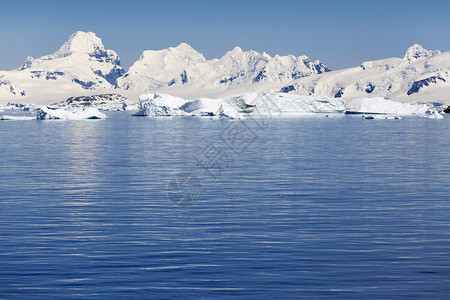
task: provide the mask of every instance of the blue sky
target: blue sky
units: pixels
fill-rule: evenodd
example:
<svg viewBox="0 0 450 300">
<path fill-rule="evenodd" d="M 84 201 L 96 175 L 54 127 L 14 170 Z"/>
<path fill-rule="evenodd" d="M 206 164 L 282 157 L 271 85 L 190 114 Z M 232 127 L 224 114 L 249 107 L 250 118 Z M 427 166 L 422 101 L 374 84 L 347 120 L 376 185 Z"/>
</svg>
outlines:
<svg viewBox="0 0 450 300">
<path fill-rule="evenodd" d="M 155 50 L 177 45 L 185 41 L 209 59 L 221 56 L 237 45 L 246 50 L 265 51 L 271 55 L 280 54 L 308 55 L 311 59 L 319 59 L 333 69 L 356 66 L 364 61 L 396 56 L 401 58 L 409 46 L 416 42 L 429 49 L 450 50 L 450 1 L 381 0 L 375 1 L 334 0 L 298 1 L 283 0 L 273 1 L 235 0 L 211 1 L 142 1 L 138 0 L 118 1 L 114 0 L 104 1 L 55 1 L 51 0 L 31 1 L 3 1 L 0 10 L 0 28 L 0 70 L 18 68 L 28 56 L 38 57 L 55 52 L 71 34 L 79 30 L 95 32 L 103 41 L 106 48 L 115 50 L 120 56 L 124 66 L 128 67 L 139 57 L 143 50 Z"/>
</svg>

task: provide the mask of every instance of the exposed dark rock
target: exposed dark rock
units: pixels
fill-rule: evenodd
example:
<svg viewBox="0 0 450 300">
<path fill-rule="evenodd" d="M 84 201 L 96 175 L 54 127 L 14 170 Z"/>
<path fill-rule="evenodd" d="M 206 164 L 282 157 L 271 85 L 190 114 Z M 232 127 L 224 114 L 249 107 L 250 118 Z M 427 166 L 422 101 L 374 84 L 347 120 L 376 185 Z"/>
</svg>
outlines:
<svg viewBox="0 0 450 300">
<path fill-rule="evenodd" d="M 303 62 L 303 64 L 311 70 L 314 70 L 318 73 L 316 74 L 321 74 L 332 71 L 331 70 L 331 69 L 319 62 L 320 63 L 314 63 L 312 62 L 308 59 L 304 59 Z"/>
<path fill-rule="evenodd" d="M 343 96 L 345 88 L 341 88 L 335 95 L 334 97 L 337 98 L 341 98 Z"/>
<path fill-rule="evenodd" d="M 31 75 L 32 73 L 31 78 L 39 78 L 46 72 L 42 71 L 30 71 Z"/>
<path fill-rule="evenodd" d="M 85 82 L 77 79 L 73 79 L 72 81 L 81 85 L 83 89 L 94 89 L 92 88 L 95 84 L 95 82 L 89 81 L 90 82 Z"/>
<path fill-rule="evenodd" d="M 187 74 L 185 69 L 182 74 L 179 76 L 181 76 L 182 84 L 186 84 L 188 81 L 188 79 Z"/>
<path fill-rule="evenodd" d="M 8 102 L 7 105 L 9 107 L 21 108 L 25 107 L 25 104 L 18 103 L 12 102 Z"/>
<path fill-rule="evenodd" d="M 110 94 L 102 94 L 89 96 L 85 96 L 71 97 L 65 100 L 58 103 L 53 104 L 54 106 L 61 107 L 91 107 L 96 108 L 102 110 L 125 110 L 127 107 L 136 105 L 129 100 L 125 97 L 119 94 L 112 93 Z"/>
<path fill-rule="evenodd" d="M 228 78 L 223 79 L 219 81 L 220 84 L 224 84 L 230 82 L 231 82 L 237 78 L 245 75 L 245 73 L 246 72 L 242 71 L 241 72 Z"/>
<path fill-rule="evenodd" d="M 125 71 L 120 67 L 115 66 L 108 74 L 103 74 L 103 72 L 99 70 L 93 72 L 98 76 L 103 77 L 107 82 L 116 87 L 117 87 L 117 79 L 122 76 L 124 75 Z"/>
<path fill-rule="evenodd" d="M 264 70 L 263 68 L 253 80 L 253 83 L 257 83 L 263 80 L 264 79 L 268 78 L 266 77 L 268 76 L 264 75 L 266 72 L 265 68 Z"/>
<path fill-rule="evenodd" d="M 370 94 L 371 93 L 374 91 L 375 87 L 372 83 L 368 83 L 370 84 L 367 84 L 365 88 L 365 92 Z"/>
<path fill-rule="evenodd" d="M 66 100 L 59 103 L 56 105 L 60 105 L 63 104 L 67 106 L 83 106 L 88 107 L 93 105 L 93 103 L 107 103 L 111 101 L 127 101 L 129 100 L 125 97 L 119 94 L 99 94 L 101 95 L 85 96 L 71 97 Z"/>
<path fill-rule="evenodd" d="M 292 91 L 296 91 L 298 89 L 298 85 L 297 83 L 293 83 L 293 84 L 283 87 L 280 90 L 280 92 L 284 93 L 288 93 Z"/>
<path fill-rule="evenodd" d="M 53 72 L 46 72 L 46 80 L 56 80 L 57 78 L 57 76 L 62 76 L 66 73 L 62 72 L 58 72 L 57 71 Z"/>
<path fill-rule="evenodd" d="M 416 81 L 414 81 L 409 91 L 408 89 L 407 95 L 412 95 L 410 94 L 418 93 L 420 89 L 424 86 L 428 86 L 432 83 L 435 84 L 439 81 L 438 80 L 445 82 L 447 81 L 443 78 L 438 76 L 432 76 L 430 77 L 422 80 Z"/>
<path fill-rule="evenodd" d="M 291 76 L 293 79 L 297 79 L 309 76 L 309 74 L 305 74 L 302 72 L 293 72 L 292 74 L 291 72 Z"/>
<path fill-rule="evenodd" d="M 449 106 L 442 112 L 446 113 L 450 113 L 450 106 Z"/>
</svg>

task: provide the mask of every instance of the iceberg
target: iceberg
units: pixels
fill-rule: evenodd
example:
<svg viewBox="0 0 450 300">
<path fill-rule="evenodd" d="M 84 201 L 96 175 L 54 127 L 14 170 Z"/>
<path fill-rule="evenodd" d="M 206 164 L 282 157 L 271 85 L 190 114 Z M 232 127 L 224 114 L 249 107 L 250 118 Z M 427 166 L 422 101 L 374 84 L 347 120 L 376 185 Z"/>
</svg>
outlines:
<svg viewBox="0 0 450 300">
<path fill-rule="evenodd" d="M 139 110 L 132 116 L 149 116 L 153 117 L 160 116 L 169 116 L 184 115 L 183 111 L 177 109 L 181 106 L 186 103 L 185 99 L 164 94 L 144 94 L 139 97 Z"/>
<path fill-rule="evenodd" d="M 241 119 L 244 117 L 238 112 L 238 108 L 229 104 L 222 99 L 218 99 L 200 98 L 192 101 L 188 101 L 179 108 L 192 116 L 207 116 L 223 118 L 230 119 Z"/>
<path fill-rule="evenodd" d="M 346 105 L 347 113 L 362 114 L 381 114 L 401 116 L 422 116 L 426 117 L 437 118 L 442 117 L 434 108 L 430 108 L 427 104 L 412 104 L 396 102 L 379 97 L 375 98 L 362 98 L 353 100 Z"/>
<path fill-rule="evenodd" d="M 74 120 L 93 119 L 105 119 L 108 117 L 103 113 L 101 113 L 98 109 L 90 108 L 82 108 L 54 109 L 47 107 L 42 107 L 37 112 L 37 119 L 41 120 L 48 119 Z"/>
<path fill-rule="evenodd" d="M 37 119 L 34 117 L 22 116 L 18 116 L 2 115 L 4 116 L 0 116 L 0 120 L 20 120 L 18 121 L 27 120 L 33 120 Z"/>
<path fill-rule="evenodd" d="M 237 106 L 245 113 L 256 116 L 261 115 L 267 115 L 283 117 L 284 116 L 296 116 L 327 113 L 345 113 L 345 106 L 342 99 L 335 98 L 331 98 L 324 96 L 312 96 L 275 92 L 269 91 L 271 92 L 265 92 L 237 95 L 237 96 L 225 98 L 226 101 Z"/>
<path fill-rule="evenodd" d="M 160 116 L 207 116 L 211 117 L 216 116 L 224 118 L 239 119 L 243 117 L 237 112 L 237 109 L 228 104 L 222 99 L 216 99 L 202 98 L 193 100 L 189 100 L 164 94 L 145 94 L 140 96 L 140 109 L 132 116 L 149 116 L 153 117 Z"/>
<path fill-rule="evenodd" d="M 399 120 L 402 118 L 399 116 L 388 115 L 376 114 L 373 114 L 369 115 L 362 115 L 362 119 L 367 119 L 372 120 L 376 119 L 379 120 L 383 119 L 390 120 Z"/>
<path fill-rule="evenodd" d="M 434 109 L 429 109 L 427 112 L 427 114 L 428 118 L 433 119 L 442 119 L 444 118 L 439 112 Z"/>
<path fill-rule="evenodd" d="M 271 92 L 262 92 L 260 93 L 253 93 L 241 94 L 224 98 L 217 99 L 201 98 L 193 100 L 186 100 L 182 98 L 161 94 L 145 94 L 140 97 L 140 109 L 133 116 L 207 116 L 215 118 L 228 119 L 243 119 L 247 116 L 252 116 L 273 115 L 284 116 L 301 115 L 323 113 L 341 113 L 345 112 L 345 106 L 343 100 L 321 96 L 309 96 Z"/>
</svg>

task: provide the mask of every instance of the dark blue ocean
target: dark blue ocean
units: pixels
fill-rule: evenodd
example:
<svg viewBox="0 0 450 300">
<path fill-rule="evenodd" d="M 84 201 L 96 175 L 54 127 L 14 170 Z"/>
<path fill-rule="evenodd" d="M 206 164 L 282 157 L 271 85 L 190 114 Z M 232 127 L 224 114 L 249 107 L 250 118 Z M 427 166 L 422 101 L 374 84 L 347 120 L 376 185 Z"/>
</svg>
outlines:
<svg viewBox="0 0 450 300">
<path fill-rule="evenodd" d="M 168 299 L 242 298 L 247 299 L 292 298 L 363 299 L 448 299 L 450 292 L 450 119 L 405 118 L 401 120 L 364 120 L 357 116 L 317 117 L 232 121 L 203 118 L 138 118 L 126 113 L 110 113 L 108 120 L 64 121 L 0 121 L 0 299 L 122 299 L 137 298 Z"/>
</svg>

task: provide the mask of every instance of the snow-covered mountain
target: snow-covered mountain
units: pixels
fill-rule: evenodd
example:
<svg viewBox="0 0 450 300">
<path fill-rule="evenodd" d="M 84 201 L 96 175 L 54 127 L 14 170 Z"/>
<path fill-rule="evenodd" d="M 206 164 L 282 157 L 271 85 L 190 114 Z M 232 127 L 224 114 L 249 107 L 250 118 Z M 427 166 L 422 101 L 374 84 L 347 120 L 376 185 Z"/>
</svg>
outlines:
<svg viewBox="0 0 450 300">
<path fill-rule="evenodd" d="M 126 90 L 133 90 L 143 92 L 154 92 L 163 90 L 170 93 L 190 92 L 198 97 L 214 92 L 229 93 L 238 88 L 253 89 L 249 86 L 258 85 L 259 90 L 263 90 L 266 84 L 279 86 L 282 82 L 286 83 L 294 79 L 301 78 L 315 74 L 321 74 L 331 70 L 319 61 L 311 62 L 307 56 L 296 57 L 292 55 L 286 56 L 271 56 L 265 53 L 259 53 L 253 50 L 245 51 L 238 47 L 228 52 L 220 59 L 206 60 L 203 55 L 188 45 L 182 42 L 179 46 L 157 51 L 145 51 L 137 62 L 133 64 L 125 75 L 117 81 L 119 86 Z M 194 93 L 198 90 L 203 91 L 203 95 Z"/>
<path fill-rule="evenodd" d="M 114 88 L 117 84 L 117 79 L 126 72 L 121 66 L 119 57 L 114 51 L 105 49 L 100 38 L 91 32 L 76 32 L 53 54 L 37 58 L 28 57 L 23 65 L 15 71 L 0 71 L 0 98 L 17 101 L 42 97 L 52 100 L 60 100 L 66 96 L 83 94 L 89 91 Z"/>
<path fill-rule="evenodd" d="M 358 98 L 384 97 L 401 102 L 437 102 L 450 103 L 450 52 L 430 51 L 416 44 L 407 50 L 403 58 L 390 58 L 381 60 L 365 62 L 358 67 L 334 71 L 318 76 L 313 76 L 296 80 L 282 88 L 281 91 L 301 94 L 322 95 L 341 98 L 347 101 Z"/>
<path fill-rule="evenodd" d="M 219 59 L 206 60 L 204 56 L 187 44 L 183 43 L 178 46 L 156 51 L 150 50 L 144 51 L 140 58 L 130 68 L 127 72 L 121 67 L 119 57 L 114 51 L 105 49 L 100 39 L 92 32 L 76 32 L 55 53 L 39 58 L 28 57 L 21 67 L 12 71 L 0 71 L 0 101 L 5 103 L 11 101 L 24 103 L 28 102 L 45 103 L 60 101 L 71 96 L 88 96 L 99 93 L 123 93 L 132 100 L 143 93 L 164 91 L 171 94 L 194 98 L 198 97 L 231 95 L 238 92 L 259 91 L 273 88 L 277 89 L 295 79 L 330 71 L 328 67 L 318 61 L 311 62 L 307 56 L 274 56 L 254 51 L 244 51 L 237 46 Z"/>
<path fill-rule="evenodd" d="M 139 95 L 147 93 L 163 93 L 190 99 L 205 97 L 218 98 L 239 94 L 272 90 L 307 95 L 321 95 L 343 99 L 347 102 L 357 98 L 385 97 L 396 101 L 407 102 L 442 102 L 450 105 L 450 52 L 430 51 L 417 44 L 409 48 L 403 58 L 394 58 L 365 62 L 354 68 L 332 71 L 318 60 L 312 61 L 306 56 L 272 56 L 254 51 L 243 51 L 239 46 L 228 52 L 221 58 L 208 60 L 200 53 L 184 42 L 176 47 L 156 51 L 150 50 L 144 51 L 140 58 L 126 71 L 121 67 L 119 57 L 114 51 L 105 49 L 100 39 L 92 32 L 76 32 L 55 53 L 39 58 L 28 58 L 20 68 L 10 71 L 0 71 L 0 105 L 8 102 L 46 104 L 58 102 L 70 97 L 87 96 L 102 94 L 121 93 L 132 101 L 137 101 Z"/>
<path fill-rule="evenodd" d="M 174 85 L 181 85 L 185 84 L 191 79 L 191 75 L 187 76 L 187 69 L 189 70 L 194 66 L 207 62 L 203 55 L 196 51 L 188 44 L 182 43 L 179 46 L 157 51 L 148 50 L 143 52 L 140 58 L 133 64 L 125 75 L 119 79 L 119 86 L 127 90 L 138 90 L 144 92 Z"/>
</svg>

